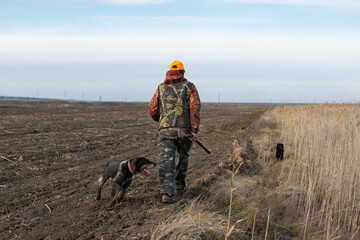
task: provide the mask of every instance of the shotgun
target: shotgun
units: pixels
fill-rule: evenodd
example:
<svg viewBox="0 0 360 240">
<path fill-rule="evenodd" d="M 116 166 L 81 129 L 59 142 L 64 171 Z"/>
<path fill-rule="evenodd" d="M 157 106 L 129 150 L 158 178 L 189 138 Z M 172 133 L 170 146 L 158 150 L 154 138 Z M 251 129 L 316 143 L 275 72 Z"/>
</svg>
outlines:
<svg viewBox="0 0 360 240">
<path fill-rule="evenodd" d="M 186 132 L 180 128 L 178 128 L 178 134 L 179 138 L 192 138 L 193 136 L 193 134 L 192 133 L 188 134 L 184 133 Z M 209 154 L 211 154 L 211 152 L 198 140 L 196 141 L 195 141 L 199 146 Z"/>
</svg>

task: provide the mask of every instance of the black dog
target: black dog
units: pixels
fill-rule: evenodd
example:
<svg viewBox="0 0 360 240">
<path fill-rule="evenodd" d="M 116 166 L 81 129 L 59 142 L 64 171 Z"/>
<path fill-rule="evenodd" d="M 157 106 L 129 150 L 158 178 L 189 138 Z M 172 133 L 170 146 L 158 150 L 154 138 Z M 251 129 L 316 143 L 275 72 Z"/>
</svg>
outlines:
<svg viewBox="0 0 360 240">
<path fill-rule="evenodd" d="M 119 203 L 125 195 L 126 190 L 129 186 L 131 184 L 133 175 L 138 173 L 142 173 L 146 175 L 151 175 L 151 173 L 148 169 L 156 166 L 156 164 L 142 157 L 124 161 L 115 158 L 111 158 L 107 164 L 104 171 L 103 175 L 97 180 L 99 185 L 97 195 L 97 200 L 101 200 L 101 192 L 102 188 L 106 181 L 110 178 L 112 182 L 112 190 L 111 195 L 114 196 L 112 201 L 110 207 L 114 206 L 115 203 Z"/>
<path fill-rule="evenodd" d="M 276 158 L 279 160 L 283 160 L 284 152 L 284 145 L 280 143 L 278 143 L 276 149 Z"/>
</svg>

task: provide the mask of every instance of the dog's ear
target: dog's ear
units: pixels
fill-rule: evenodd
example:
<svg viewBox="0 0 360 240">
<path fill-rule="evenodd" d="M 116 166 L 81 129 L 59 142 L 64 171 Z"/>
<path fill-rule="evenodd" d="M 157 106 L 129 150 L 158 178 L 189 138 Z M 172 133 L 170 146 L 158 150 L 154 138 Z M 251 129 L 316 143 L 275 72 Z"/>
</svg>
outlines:
<svg viewBox="0 0 360 240">
<path fill-rule="evenodd" d="M 140 158 L 135 158 L 131 160 L 130 161 L 130 166 L 132 170 L 134 173 L 135 174 L 137 170 L 136 168 L 137 162 L 139 159 Z"/>
</svg>

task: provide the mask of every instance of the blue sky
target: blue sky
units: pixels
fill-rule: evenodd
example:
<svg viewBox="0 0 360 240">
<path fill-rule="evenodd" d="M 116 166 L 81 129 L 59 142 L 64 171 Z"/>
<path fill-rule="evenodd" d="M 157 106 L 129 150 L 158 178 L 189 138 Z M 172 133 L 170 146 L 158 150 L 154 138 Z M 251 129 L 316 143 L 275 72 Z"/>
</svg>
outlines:
<svg viewBox="0 0 360 240">
<path fill-rule="evenodd" d="M 187 0 L 183 1 L 161 0 L 38 0 L 0 0 L 0 95 L 65 98 L 78 99 L 98 100 L 100 95 L 105 101 L 149 101 L 158 84 L 162 82 L 170 63 L 176 59 L 184 62 L 187 78 L 196 84 L 202 101 L 217 101 L 220 93 L 221 101 L 232 102 L 293 102 L 360 101 L 360 0 Z"/>
</svg>

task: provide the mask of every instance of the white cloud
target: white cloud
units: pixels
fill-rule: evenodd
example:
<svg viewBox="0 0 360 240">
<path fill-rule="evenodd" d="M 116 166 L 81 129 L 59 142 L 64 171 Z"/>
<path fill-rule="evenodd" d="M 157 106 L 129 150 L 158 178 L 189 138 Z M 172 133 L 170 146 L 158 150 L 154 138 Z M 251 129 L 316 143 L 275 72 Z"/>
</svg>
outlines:
<svg viewBox="0 0 360 240">
<path fill-rule="evenodd" d="M 104 4 L 111 5 L 145 5 L 156 4 L 160 4 L 168 2 L 168 0 L 83 0 L 92 3 Z"/>
<path fill-rule="evenodd" d="M 253 4 L 261 4 L 284 5 L 294 5 L 317 6 L 329 7 L 340 8 L 360 8 L 360 0 L 210 0 L 214 2 L 230 3 Z M 10 0 L 0 0 L 0 2 L 83 2 L 99 4 L 112 5 L 143 5 L 162 4 L 167 3 L 174 2 L 174 0 Z M 202 0 L 205 2 L 209 2 L 209 0 Z"/>
<path fill-rule="evenodd" d="M 231 64 L 235 65 L 244 64 L 274 64 L 293 65 L 299 64 L 308 65 L 315 64 L 327 66 L 347 65 L 354 66 L 360 62 L 360 36 L 355 34 L 351 35 L 314 35 L 272 34 L 231 33 L 213 32 L 188 32 L 184 34 L 167 32 L 163 34 L 153 34 L 149 33 L 137 34 L 99 35 L 47 35 L 25 34 L 0 34 L 0 64 L 38 64 L 51 63 L 55 64 L 64 63 L 121 63 L 128 64 L 157 63 L 171 59 L 177 56 L 188 61 L 212 65 L 219 64 L 226 65 Z"/>
<path fill-rule="evenodd" d="M 85 17 L 88 18 L 99 19 L 120 20 L 129 20 L 150 21 L 177 21 L 198 22 L 219 23 L 240 23 L 259 22 L 266 21 L 262 19 L 243 18 L 221 17 L 207 17 L 185 16 L 88 16 L 90 17 Z"/>
<path fill-rule="evenodd" d="M 236 3 L 257 4 L 264 4 L 283 5 L 295 5 L 316 6 L 330 7 L 337 8 L 360 8 L 360 1 L 358 0 L 214 0 L 218 2 L 231 3 Z"/>
<path fill-rule="evenodd" d="M 148 100 L 167 69 L 169 63 L 176 59 L 183 61 L 188 72 L 187 77 L 196 83 L 204 101 L 216 101 L 220 91 L 223 101 L 298 101 L 348 100 L 358 99 L 359 86 L 358 81 L 360 65 L 360 34 L 315 34 L 297 35 L 288 33 L 254 34 L 247 32 L 238 33 L 224 32 L 199 32 L 175 33 L 167 32 L 163 34 L 146 33 L 109 35 L 47 35 L 25 34 L 0 34 L 0 95 L 14 95 L 35 96 L 39 88 L 41 96 L 62 97 L 65 89 L 69 90 L 68 97 L 80 99 L 83 91 L 88 99 L 97 99 L 101 93 L 104 99 L 123 99 L 125 95 L 137 100 Z M 139 92 L 138 88 L 139 84 L 145 88 Z M 139 83 L 139 78 L 147 83 Z M 270 69 L 277 68 L 275 72 Z M 53 82 L 51 86 L 47 84 Z"/>
<path fill-rule="evenodd" d="M 98 4 L 111 5 L 143 5 L 162 4 L 168 2 L 172 0 L 10 0 L 12 1 L 6 0 L 0 0 L 0 2 L 82 2 Z"/>
</svg>

